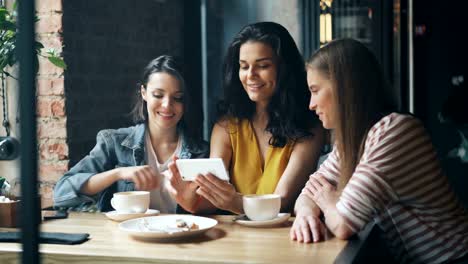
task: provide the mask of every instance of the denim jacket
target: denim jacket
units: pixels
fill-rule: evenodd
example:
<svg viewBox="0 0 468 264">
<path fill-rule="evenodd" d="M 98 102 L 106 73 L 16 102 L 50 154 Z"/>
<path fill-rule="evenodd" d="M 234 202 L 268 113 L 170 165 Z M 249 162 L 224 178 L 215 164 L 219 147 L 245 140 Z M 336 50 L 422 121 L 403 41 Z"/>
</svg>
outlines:
<svg viewBox="0 0 468 264">
<path fill-rule="evenodd" d="M 102 130 L 97 135 L 97 141 L 96 145 L 91 152 L 61 177 L 54 189 L 54 206 L 59 207 L 80 207 L 96 204 L 99 211 L 108 211 L 113 210 L 110 204 L 110 200 L 115 192 L 130 191 L 135 190 L 134 182 L 122 180 L 116 182 L 101 192 L 93 196 L 87 196 L 80 192 L 83 184 L 87 182 L 89 178 L 96 174 L 120 167 L 145 165 L 145 136 L 146 124 L 138 124 L 138 125 L 126 128 Z M 197 144 L 189 144 L 182 134 L 182 141 L 181 150 L 179 158 L 183 159 L 204 158 L 208 156 L 209 152 L 208 144 L 204 141 Z"/>
</svg>

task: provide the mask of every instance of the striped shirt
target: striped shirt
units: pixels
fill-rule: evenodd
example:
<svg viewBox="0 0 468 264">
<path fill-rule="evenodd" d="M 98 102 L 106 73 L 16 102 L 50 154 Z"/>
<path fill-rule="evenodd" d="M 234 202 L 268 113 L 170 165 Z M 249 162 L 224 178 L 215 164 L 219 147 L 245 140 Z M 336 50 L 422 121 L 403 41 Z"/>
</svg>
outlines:
<svg viewBox="0 0 468 264">
<path fill-rule="evenodd" d="M 459 258 L 468 253 L 468 215 L 456 198 L 441 167 L 430 139 L 421 122 L 411 116 L 393 113 L 384 117 L 371 128 L 366 138 L 364 152 L 352 176 L 343 191 L 336 206 L 338 211 L 353 231 L 358 232 L 369 222 L 374 221 L 383 231 L 389 249 L 400 263 L 438 263 Z M 321 174 L 331 182 L 337 182 L 339 175 L 339 157 L 335 148 L 314 176 Z"/>
</svg>

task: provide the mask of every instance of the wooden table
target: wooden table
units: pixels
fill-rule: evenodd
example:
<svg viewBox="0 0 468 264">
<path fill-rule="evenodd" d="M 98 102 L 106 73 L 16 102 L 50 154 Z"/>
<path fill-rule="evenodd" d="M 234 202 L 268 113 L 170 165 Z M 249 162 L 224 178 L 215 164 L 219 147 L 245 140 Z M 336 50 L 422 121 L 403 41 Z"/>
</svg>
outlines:
<svg viewBox="0 0 468 264">
<path fill-rule="evenodd" d="M 346 247 L 347 242 L 335 238 L 331 238 L 323 242 L 312 244 L 306 244 L 298 243 L 289 239 L 289 232 L 292 220 L 282 226 L 273 228 L 254 228 L 241 226 L 232 222 L 233 216 L 212 216 L 219 221 L 218 225 L 201 236 L 187 239 L 187 241 L 168 242 L 162 243 L 137 241 L 118 229 L 118 223 L 108 220 L 102 213 L 71 213 L 68 219 L 52 220 L 46 222 L 41 225 L 41 231 L 50 232 L 81 233 L 90 233 L 91 240 L 79 245 L 64 245 L 40 244 L 42 263 L 169 263 L 329 263 L 333 263 L 339 254 Z M 0 263 L 18 263 L 22 244 L 14 243 L 0 243 Z M 1 231 L 11 230 L 2 227 Z"/>
</svg>

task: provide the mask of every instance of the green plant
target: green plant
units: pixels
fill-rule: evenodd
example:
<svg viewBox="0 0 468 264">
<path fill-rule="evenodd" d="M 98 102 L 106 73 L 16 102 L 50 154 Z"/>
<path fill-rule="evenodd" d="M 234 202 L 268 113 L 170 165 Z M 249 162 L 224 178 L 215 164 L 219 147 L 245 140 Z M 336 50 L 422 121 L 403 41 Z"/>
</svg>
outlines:
<svg viewBox="0 0 468 264">
<path fill-rule="evenodd" d="M 16 51 L 16 42 L 18 30 L 17 21 L 16 3 L 15 3 L 11 12 L 4 7 L 0 7 L 0 72 L 2 75 L 13 77 L 10 73 L 6 71 L 7 67 L 10 67 L 16 64 L 17 60 Z M 66 63 L 60 58 L 58 53 L 53 49 L 48 49 L 45 53 L 41 53 L 44 47 L 39 41 L 35 41 L 35 50 L 36 54 L 35 59 L 36 74 L 38 69 L 38 56 L 41 56 L 47 59 L 56 66 L 60 68 L 66 69 Z M 38 19 L 36 16 L 35 20 L 37 23 Z"/>
<path fill-rule="evenodd" d="M 18 30 L 16 6 L 17 8 L 17 1 L 13 5 L 11 12 L 3 6 L 0 6 L 0 71 L 1 93 L 3 108 L 3 120 L 2 124 L 6 130 L 7 138 L 10 134 L 8 115 L 7 100 L 5 85 L 5 80 L 8 76 L 16 80 L 18 79 L 6 70 L 15 65 L 17 61 L 16 50 L 17 45 L 16 45 Z M 58 53 L 53 49 L 49 49 L 44 53 L 41 51 L 45 48 L 42 43 L 35 41 L 35 54 L 34 59 L 35 73 L 37 74 L 39 65 L 38 56 L 40 56 L 48 59 L 51 63 L 60 68 L 66 69 L 66 65 L 62 58 L 60 58 Z M 39 19 L 35 16 L 35 21 L 36 23 Z"/>
</svg>

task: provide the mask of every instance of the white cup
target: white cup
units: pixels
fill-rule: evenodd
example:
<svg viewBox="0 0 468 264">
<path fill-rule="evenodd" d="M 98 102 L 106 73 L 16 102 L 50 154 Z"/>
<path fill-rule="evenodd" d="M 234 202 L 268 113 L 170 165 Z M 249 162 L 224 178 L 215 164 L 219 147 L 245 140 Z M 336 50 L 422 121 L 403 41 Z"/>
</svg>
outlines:
<svg viewBox="0 0 468 264">
<path fill-rule="evenodd" d="M 277 217 L 280 211 L 281 203 L 281 199 L 280 195 L 274 194 L 267 194 L 263 195 L 243 195 L 243 208 L 245 213 L 250 220 L 257 221 L 271 220 Z"/>
<path fill-rule="evenodd" d="M 150 193 L 147 191 L 131 191 L 127 192 L 122 192 L 114 193 L 113 197 L 111 200 L 111 204 L 114 209 L 119 213 L 143 213 L 147 211 L 149 207 L 150 199 Z"/>
</svg>

